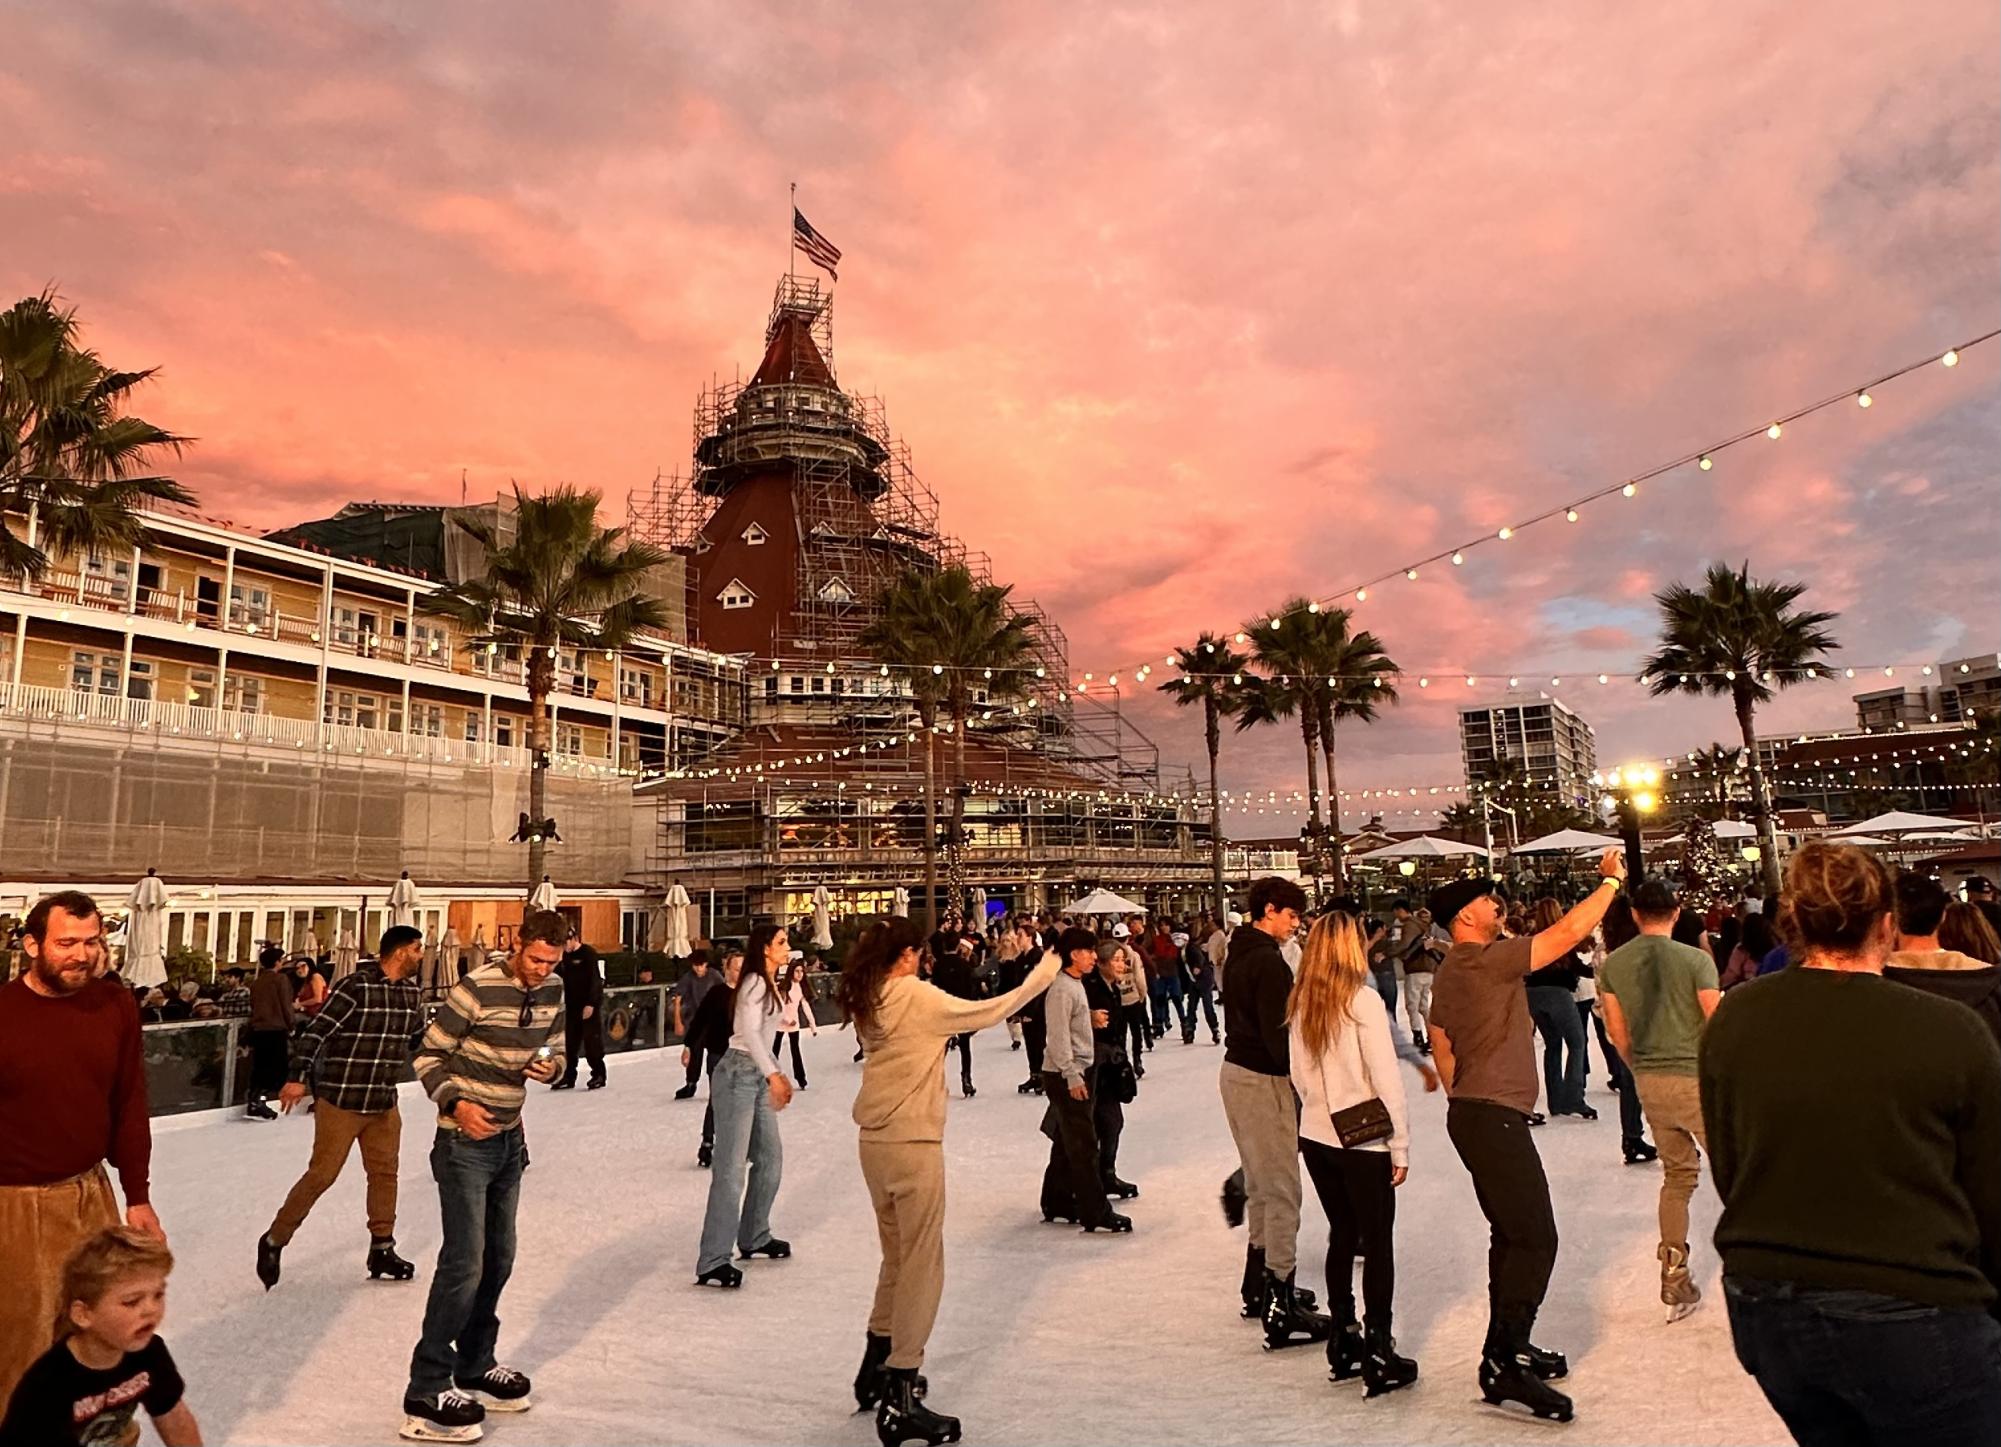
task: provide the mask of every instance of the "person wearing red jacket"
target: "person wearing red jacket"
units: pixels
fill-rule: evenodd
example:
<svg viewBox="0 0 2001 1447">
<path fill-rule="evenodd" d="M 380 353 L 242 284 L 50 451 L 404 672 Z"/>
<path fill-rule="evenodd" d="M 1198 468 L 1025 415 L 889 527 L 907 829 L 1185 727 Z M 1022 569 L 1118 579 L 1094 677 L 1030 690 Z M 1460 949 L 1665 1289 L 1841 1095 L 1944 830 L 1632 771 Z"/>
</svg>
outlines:
<svg viewBox="0 0 2001 1447">
<path fill-rule="evenodd" d="M 99 974 L 104 956 L 102 914 L 93 899 L 77 891 L 60 891 L 37 901 L 22 926 L 29 970 L 0 990 L 0 1168 L 0 1388 L 0 1401 L 10 1395 L 22 1373 L 52 1345 L 64 1261 L 78 1245 L 121 1219 L 104 1164 L 116 1166 L 126 1199 L 125 1224 L 165 1240 L 149 1196 L 151 1138 L 139 1016 L 131 991 Z"/>
</svg>

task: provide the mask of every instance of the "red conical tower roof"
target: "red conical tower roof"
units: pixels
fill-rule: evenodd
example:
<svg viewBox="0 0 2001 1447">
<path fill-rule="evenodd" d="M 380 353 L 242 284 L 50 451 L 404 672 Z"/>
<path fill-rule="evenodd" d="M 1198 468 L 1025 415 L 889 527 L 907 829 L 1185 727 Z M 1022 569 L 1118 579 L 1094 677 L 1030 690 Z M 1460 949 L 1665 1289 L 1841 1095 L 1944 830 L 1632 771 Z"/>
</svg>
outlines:
<svg viewBox="0 0 2001 1447">
<path fill-rule="evenodd" d="M 811 333 L 811 317 L 804 312 L 788 309 L 777 320 L 765 354 L 749 386 L 793 384 L 833 388 L 837 384 Z"/>
</svg>

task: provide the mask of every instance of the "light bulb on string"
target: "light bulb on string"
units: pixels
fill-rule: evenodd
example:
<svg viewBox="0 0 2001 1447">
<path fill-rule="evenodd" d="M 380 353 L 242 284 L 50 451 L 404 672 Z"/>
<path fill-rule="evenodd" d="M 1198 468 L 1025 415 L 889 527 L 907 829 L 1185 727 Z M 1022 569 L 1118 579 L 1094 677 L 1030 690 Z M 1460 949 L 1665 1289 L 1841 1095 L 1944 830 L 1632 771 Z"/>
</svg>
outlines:
<svg viewBox="0 0 2001 1447">
<path fill-rule="evenodd" d="M 1622 495 L 1629 499 L 1635 496 L 1638 490 L 1637 484 L 1629 482 L 1622 488 Z"/>
<path fill-rule="evenodd" d="M 1857 394 L 1857 403 L 1859 407 L 1866 409 L 1873 405 L 1873 399 L 1870 393 L 1865 389 Z"/>
<path fill-rule="evenodd" d="M 1367 590 L 1365 587 L 1356 589 L 1355 597 L 1358 602 L 1366 601 L 1367 597 Z"/>
<path fill-rule="evenodd" d="M 1948 349 L 1940 358 L 1942 365 L 1949 368 L 1957 366 L 1959 359 L 1959 352 L 1955 349 Z"/>
<path fill-rule="evenodd" d="M 1713 460 L 1707 453 L 1700 457 L 1698 464 L 1699 468 L 1704 471 L 1708 471 L 1712 469 L 1713 465 Z"/>
<path fill-rule="evenodd" d="M 1462 566 L 1465 560 L 1463 552 L 1455 551 L 1451 556 L 1450 560 L 1454 566 Z"/>
<path fill-rule="evenodd" d="M 1579 518 L 1579 513 L 1574 507 L 1566 510 L 1565 516 L 1568 523 L 1576 523 Z"/>
<path fill-rule="evenodd" d="M 1514 533 L 1513 528 L 1509 526 L 1504 526 L 1499 529 L 1497 535 L 1498 539 L 1504 541 L 1511 539 Z"/>
<path fill-rule="evenodd" d="M 1766 431 L 1766 435 L 1773 440 L 1779 440 L 1782 435 L 1782 425 L 1776 421 L 1770 425 Z"/>
<path fill-rule="evenodd" d="M 1415 581 L 1418 577 L 1418 572 L 1416 568 L 1406 569 L 1405 575 L 1408 580 Z"/>
</svg>

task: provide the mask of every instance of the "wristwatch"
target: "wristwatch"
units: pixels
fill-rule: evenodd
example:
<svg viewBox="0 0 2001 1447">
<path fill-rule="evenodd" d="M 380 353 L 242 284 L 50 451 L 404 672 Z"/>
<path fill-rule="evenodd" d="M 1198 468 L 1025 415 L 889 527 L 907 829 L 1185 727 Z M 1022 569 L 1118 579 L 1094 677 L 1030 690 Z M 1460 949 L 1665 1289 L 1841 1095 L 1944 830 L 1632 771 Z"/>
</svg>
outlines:
<svg viewBox="0 0 2001 1447">
<path fill-rule="evenodd" d="M 1601 877 L 1600 884 L 1610 884 L 1616 889 L 1620 887 L 1620 880 L 1614 876 L 1606 875 Z"/>
</svg>

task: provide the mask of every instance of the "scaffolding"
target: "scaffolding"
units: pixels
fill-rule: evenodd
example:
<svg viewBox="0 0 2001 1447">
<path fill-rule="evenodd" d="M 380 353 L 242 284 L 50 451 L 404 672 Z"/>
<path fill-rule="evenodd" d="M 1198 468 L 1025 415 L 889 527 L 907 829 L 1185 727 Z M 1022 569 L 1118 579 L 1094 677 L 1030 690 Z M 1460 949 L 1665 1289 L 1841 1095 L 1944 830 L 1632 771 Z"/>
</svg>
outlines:
<svg viewBox="0 0 2001 1447">
<path fill-rule="evenodd" d="M 916 475 L 907 443 L 890 432 L 882 399 L 841 390 L 832 358 L 832 299 L 815 277 L 785 276 L 777 285 L 765 333 L 765 358 L 756 376 L 711 384 L 696 400 L 690 472 L 656 475 L 649 487 L 628 494 L 628 519 L 633 535 L 686 557 L 694 587 L 708 541 L 704 530 L 731 489 L 751 477 L 786 475 L 793 486 L 796 557 L 793 599 L 778 623 L 771 661 L 779 669 L 872 663 L 860 637 L 877 616 L 876 599 L 905 570 L 963 566 L 981 584 L 991 583 L 991 558 L 941 529 L 938 495 Z M 1116 711 L 1087 698 L 1081 713 L 1068 687 L 1067 641 L 1060 627 L 1031 599 L 1011 598 L 1012 607 L 1033 622 L 1031 653 L 1005 693 L 1037 706 L 1020 714 L 998 709 L 980 722 L 983 733 L 1120 788 L 1153 788 L 1159 781 L 1158 749 Z M 826 720 L 858 730 L 897 726 L 914 712 L 907 693 L 837 695 L 826 699 Z"/>
</svg>

